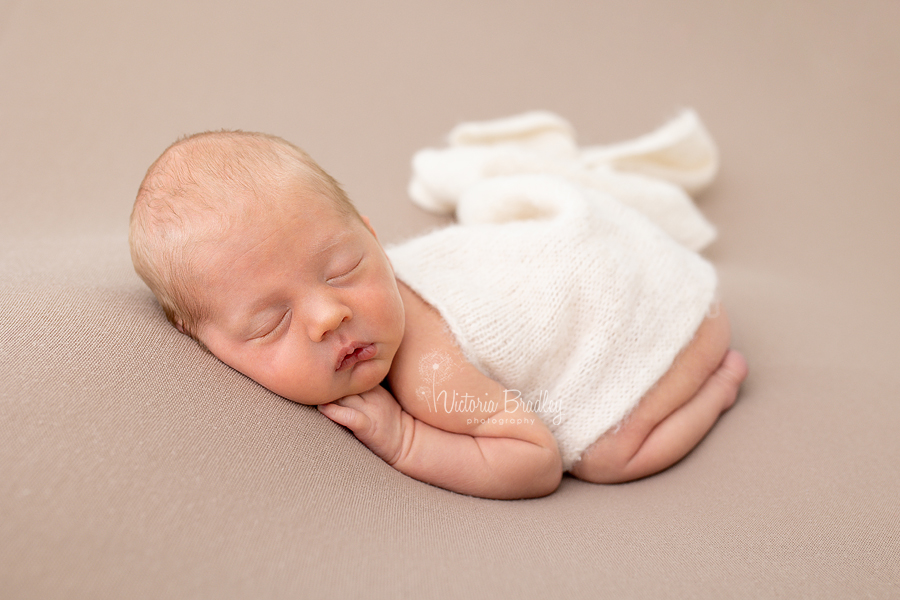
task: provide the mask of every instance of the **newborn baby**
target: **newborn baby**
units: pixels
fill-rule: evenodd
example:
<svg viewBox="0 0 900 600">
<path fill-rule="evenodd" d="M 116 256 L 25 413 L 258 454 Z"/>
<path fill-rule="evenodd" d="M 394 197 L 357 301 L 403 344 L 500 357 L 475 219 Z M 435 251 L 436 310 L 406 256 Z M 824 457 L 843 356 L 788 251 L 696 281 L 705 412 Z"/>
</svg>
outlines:
<svg viewBox="0 0 900 600">
<path fill-rule="evenodd" d="M 337 183 L 300 149 L 275 136 L 242 132 L 201 133 L 176 142 L 148 169 L 132 212 L 130 242 L 135 270 L 153 291 L 173 326 L 201 343 L 221 361 L 289 400 L 317 407 L 328 418 L 350 429 L 363 444 L 399 471 L 417 479 L 461 493 L 499 499 L 538 497 L 555 491 L 565 470 L 586 481 L 605 483 L 630 481 L 661 471 L 683 458 L 732 404 L 747 370 L 742 356 L 731 349 L 727 314 L 712 298 L 715 277 L 707 263 L 679 245 L 636 212 L 601 194 L 586 194 L 576 185 L 562 194 L 559 206 L 530 205 L 521 216 L 452 227 L 448 238 L 440 230 L 385 252 L 367 218 L 359 215 Z M 587 360 L 601 365 L 628 394 L 575 399 L 578 410 L 568 411 L 569 391 L 550 380 L 540 398 L 529 385 L 507 380 L 502 359 L 495 366 L 472 341 L 473 334 L 435 293 L 435 283 L 426 274 L 454 267 L 435 263 L 424 270 L 415 260 L 458 239 L 455 230 L 479 231 L 475 238 L 494 241 L 504 228 L 524 226 L 523 235 L 552 241 L 554 234 L 527 228 L 550 223 L 564 238 L 567 222 L 598 223 L 610 233 L 616 259 L 592 265 L 590 247 L 571 260 L 581 269 L 613 274 L 608 287 L 640 310 L 630 310 L 625 328 L 613 323 L 616 334 L 603 342 L 603 351 Z M 670 272 L 686 290 L 677 266 L 683 262 L 705 291 L 689 296 L 709 304 L 688 318 L 654 318 L 653 306 L 666 306 L 666 285 L 647 287 L 642 268 Z M 652 368 L 633 358 L 625 365 L 615 348 L 647 348 L 636 335 L 653 340 L 658 329 L 671 348 L 653 346 Z M 559 341 L 578 340 L 579 322 L 593 319 L 581 306 L 555 330 Z M 567 353 L 554 351 L 543 362 L 565 382 L 579 366 L 565 366 Z M 546 181 L 525 178 L 512 182 L 511 194 L 540 188 Z M 636 244 L 649 256 L 666 258 L 629 262 L 630 248 Z M 593 405 L 603 417 L 586 435 L 580 421 L 592 421 Z M 499 342 L 501 351 L 514 358 L 528 349 Z M 494 255 L 478 256 L 488 269 Z M 568 430 L 577 431 L 582 441 L 572 442 Z M 620 221 L 629 232 L 617 239 Z M 404 265 L 397 277 L 392 259 Z"/>
</svg>

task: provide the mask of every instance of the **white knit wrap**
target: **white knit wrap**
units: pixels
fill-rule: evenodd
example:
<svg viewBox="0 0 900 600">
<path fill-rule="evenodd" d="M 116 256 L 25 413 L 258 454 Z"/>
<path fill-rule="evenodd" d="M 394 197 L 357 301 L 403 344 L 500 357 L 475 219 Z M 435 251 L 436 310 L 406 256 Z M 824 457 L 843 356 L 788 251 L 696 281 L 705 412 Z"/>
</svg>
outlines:
<svg viewBox="0 0 900 600">
<path fill-rule="evenodd" d="M 532 168 L 528 174 L 472 176 L 452 201 L 460 222 L 388 249 L 397 276 L 440 312 L 465 355 L 480 371 L 521 396 L 555 434 L 567 470 L 593 441 L 620 422 L 667 370 L 681 349 L 690 341 L 714 300 L 717 279 L 713 267 L 683 243 L 696 247 L 711 239 L 711 229 L 690 201 L 686 212 L 671 209 L 671 194 L 663 198 L 670 225 L 676 222 L 682 243 L 628 203 L 582 181 L 574 170 L 563 176 L 557 168 L 537 175 Z M 615 183 L 636 198 L 673 184 L 629 174 Z M 500 133 L 510 137 L 507 120 L 480 125 L 482 132 L 494 128 L 492 144 Z M 610 167 L 604 181 L 614 181 L 619 175 Z M 461 129 L 478 132 L 479 124 L 468 124 Z M 456 159 L 449 152 L 448 171 Z"/>
</svg>

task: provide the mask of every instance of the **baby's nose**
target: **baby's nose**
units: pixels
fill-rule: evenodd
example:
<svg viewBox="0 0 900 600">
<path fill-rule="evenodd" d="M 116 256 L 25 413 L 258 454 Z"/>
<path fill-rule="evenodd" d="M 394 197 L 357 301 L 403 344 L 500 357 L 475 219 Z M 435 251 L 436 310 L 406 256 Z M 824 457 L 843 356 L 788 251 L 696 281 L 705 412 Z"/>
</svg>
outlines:
<svg viewBox="0 0 900 600">
<path fill-rule="evenodd" d="M 323 299 L 314 303 L 314 306 L 310 307 L 309 318 L 309 335 L 310 339 L 317 342 L 322 340 L 331 332 L 336 330 L 344 321 L 348 321 L 352 316 L 352 311 L 342 302 L 331 299 Z"/>
</svg>

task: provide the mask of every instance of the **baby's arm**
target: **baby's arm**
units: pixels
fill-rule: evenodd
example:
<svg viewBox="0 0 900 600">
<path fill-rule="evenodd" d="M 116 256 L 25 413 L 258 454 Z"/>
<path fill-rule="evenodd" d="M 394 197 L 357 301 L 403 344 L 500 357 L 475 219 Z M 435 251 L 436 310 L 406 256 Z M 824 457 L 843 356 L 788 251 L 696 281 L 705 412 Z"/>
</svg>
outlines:
<svg viewBox="0 0 900 600">
<path fill-rule="evenodd" d="M 349 428 L 359 440 L 394 468 L 416 479 L 464 494 L 499 499 L 538 497 L 551 493 L 558 487 L 561 477 L 561 463 L 554 438 L 536 415 L 522 411 L 503 412 L 502 405 L 499 414 L 474 413 L 486 423 L 469 428 L 469 433 L 455 433 L 438 428 L 412 416 L 382 386 L 359 395 L 352 396 L 318 407 L 324 414 L 336 422 Z"/>
<path fill-rule="evenodd" d="M 401 285 L 407 317 L 406 335 L 394 361 L 389 379 L 396 398 L 380 386 L 360 395 L 350 396 L 320 407 L 323 414 L 349 429 L 376 454 L 400 471 L 414 478 L 461 493 L 491 498 L 506 499 L 543 496 L 555 490 L 562 477 L 561 459 L 553 436 L 537 415 L 526 411 L 515 401 L 506 402 L 506 389 L 486 376 L 465 360 L 437 312 Z"/>
</svg>

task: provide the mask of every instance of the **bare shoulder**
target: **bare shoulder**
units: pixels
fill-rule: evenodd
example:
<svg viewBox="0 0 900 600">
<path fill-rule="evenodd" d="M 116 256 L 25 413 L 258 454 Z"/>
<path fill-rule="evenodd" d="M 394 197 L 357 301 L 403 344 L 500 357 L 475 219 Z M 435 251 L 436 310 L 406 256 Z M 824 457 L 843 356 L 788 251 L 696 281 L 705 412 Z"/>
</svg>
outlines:
<svg viewBox="0 0 900 600">
<path fill-rule="evenodd" d="M 406 327 L 403 339 L 388 376 L 393 394 L 404 409 L 414 417 L 444 430 L 474 434 L 480 421 L 504 411 L 504 387 L 483 374 L 467 360 L 439 312 L 401 282 L 400 291 L 406 314 Z"/>
</svg>

